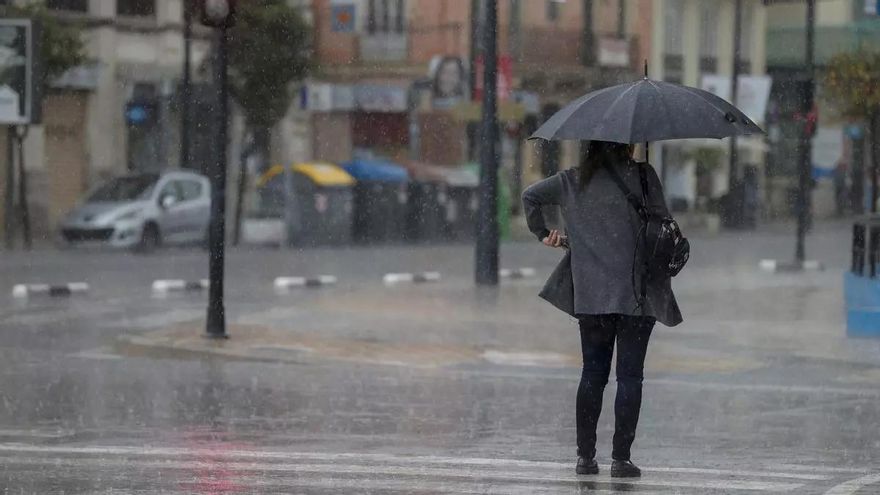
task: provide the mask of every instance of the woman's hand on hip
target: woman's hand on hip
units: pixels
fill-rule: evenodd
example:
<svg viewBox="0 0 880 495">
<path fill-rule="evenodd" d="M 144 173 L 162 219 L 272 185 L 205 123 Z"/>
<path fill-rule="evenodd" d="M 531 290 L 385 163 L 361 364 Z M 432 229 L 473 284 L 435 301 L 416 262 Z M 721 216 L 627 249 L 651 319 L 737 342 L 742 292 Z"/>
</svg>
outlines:
<svg viewBox="0 0 880 495">
<path fill-rule="evenodd" d="M 566 248 L 568 244 L 567 241 L 567 237 L 559 232 L 558 230 L 551 230 L 549 235 L 542 240 L 543 244 L 550 247 L 559 248 Z"/>
</svg>

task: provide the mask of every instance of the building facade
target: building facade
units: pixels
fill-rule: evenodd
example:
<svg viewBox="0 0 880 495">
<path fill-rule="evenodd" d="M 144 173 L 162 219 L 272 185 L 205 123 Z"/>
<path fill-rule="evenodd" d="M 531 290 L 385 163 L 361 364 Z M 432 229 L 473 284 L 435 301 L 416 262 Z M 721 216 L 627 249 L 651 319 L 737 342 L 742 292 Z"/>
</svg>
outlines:
<svg viewBox="0 0 880 495">
<path fill-rule="evenodd" d="M 649 71 L 652 78 L 703 88 L 718 93 L 720 89 L 728 91 L 733 71 L 734 47 L 735 2 L 731 0 L 654 0 L 653 4 L 651 53 Z M 726 141 L 692 141 L 683 142 L 655 143 L 651 150 L 651 160 L 660 171 L 666 187 L 667 199 L 676 210 L 715 211 L 719 198 L 730 190 L 729 155 Z M 739 49 L 739 75 L 750 77 L 759 82 L 766 73 L 766 37 L 767 11 L 760 0 L 742 0 L 741 33 Z M 739 139 L 737 177 L 742 178 L 745 173 L 763 175 L 765 143 L 759 139 Z M 750 117 L 760 124 L 764 122 L 763 113 L 760 109 Z M 712 87 L 709 81 L 720 81 L 719 87 Z"/>
<path fill-rule="evenodd" d="M 839 213 L 836 189 L 843 186 L 849 189 L 850 202 L 856 212 L 863 206 L 862 193 L 867 182 L 864 177 L 869 156 L 863 123 L 850 122 L 840 116 L 823 97 L 822 76 L 825 65 L 836 54 L 863 49 L 877 51 L 880 47 L 880 16 L 865 11 L 872 3 L 861 0 L 826 0 L 817 3 L 815 24 L 816 103 L 817 127 L 812 144 L 812 162 L 815 185 L 812 196 L 813 213 L 822 218 Z M 803 89 L 805 58 L 806 7 L 801 4 L 773 4 L 767 8 L 768 18 L 767 64 L 774 81 L 768 124 L 770 147 L 768 157 L 768 175 L 773 192 L 773 213 L 781 217 L 789 214 L 786 193 L 796 181 L 802 118 L 798 118 L 805 113 Z"/>
<path fill-rule="evenodd" d="M 475 125 L 479 118 L 479 104 L 470 101 L 482 88 L 480 45 L 483 2 L 463 0 L 314 0 L 312 4 L 318 72 L 303 92 L 308 116 L 288 128 L 309 128 L 307 142 L 311 158 L 338 161 L 361 155 L 377 155 L 400 162 L 420 162 L 444 166 L 458 165 L 477 158 Z M 566 102 L 590 90 L 636 77 L 649 53 L 652 4 L 651 0 L 498 0 L 498 33 L 500 117 L 505 124 L 503 147 L 507 169 L 520 165 L 536 177 L 577 163 L 578 143 L 548 144 L 537 150 L 532 143 L 522 144 L 529 131 Z"/>
</svg>

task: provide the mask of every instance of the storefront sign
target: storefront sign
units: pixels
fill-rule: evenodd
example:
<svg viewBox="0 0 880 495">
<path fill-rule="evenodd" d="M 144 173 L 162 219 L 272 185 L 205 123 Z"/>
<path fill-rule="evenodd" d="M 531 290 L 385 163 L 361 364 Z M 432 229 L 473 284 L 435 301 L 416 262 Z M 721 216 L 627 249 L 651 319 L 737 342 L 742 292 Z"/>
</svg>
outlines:
<svg viewBox="0 0 880 495">
<path fill-rule="evenodd" d="M 630 64 L 630 45 L 628 39 L 604 37 L 599 39 L 598 46 L 598 58 L 600 66 L 609 67 L 628 67 Z"/>
<path fill-rule="evenodd" d="M 390 85 L 364 84 L 354 86 L 354 101 L 356 109 L 367 112 L 387 113 L 404 112 L 408 110 L 407 88 Z"/>
<path fill-rule="evenodd" d="M 355 108 L 354 90 L 352 86 L 327 83 L 308 83 L 302 87 L 300 95 L 300 104 L 302 109 L 317 112 L 350 111 Z"/>
</svg>

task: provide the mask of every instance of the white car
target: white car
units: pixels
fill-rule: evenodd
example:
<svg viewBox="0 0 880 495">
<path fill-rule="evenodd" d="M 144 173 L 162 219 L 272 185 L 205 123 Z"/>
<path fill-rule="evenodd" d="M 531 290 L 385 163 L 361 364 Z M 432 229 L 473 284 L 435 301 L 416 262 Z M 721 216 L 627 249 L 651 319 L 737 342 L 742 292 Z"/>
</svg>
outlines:
<svg viewBox="0 0 880 495">
<path fill-rule="evenodd" d="M 211 199 L 210 181 L 203 175 L 186 171 L 170 171 L 161 173 L 145 173 L 116 177 L 96 188 L 60 224 L 60 239 L 66 245 L 103 245 L 121 248 L 131 248 L 149 251 L 161 245 L 201 243 L 207 241 Z"/>
</svg>

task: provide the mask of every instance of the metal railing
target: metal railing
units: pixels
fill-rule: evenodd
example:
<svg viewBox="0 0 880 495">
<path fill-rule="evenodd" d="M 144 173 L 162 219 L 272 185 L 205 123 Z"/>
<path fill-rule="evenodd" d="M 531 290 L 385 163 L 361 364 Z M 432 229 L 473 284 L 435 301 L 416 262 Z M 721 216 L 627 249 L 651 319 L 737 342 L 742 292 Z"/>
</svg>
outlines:
<svg viewBox="0 0 880 495">
<path fill-rule="evenodd" d="M 878 264 L 880 264 L 880 217 L 874 216 L 866 216 L 856 221 L 853 226 L 852 249 L 852 257 L 851 272 L 856 275 L 872 278 L 876 278 L 880 273 L 878 273 Z"/>
<path fill-rule="evenodd" d="M 539 64 L 549 66 L 580 66 L 634 68 L 634 50 L 637 46 L 637 38 L 633 36 L 622 38 L 612 33 L 595 32 L 592 36 L 592 47 L 587 49 L 583 31 L 578 29 L 533 28 L 527 27 L 521 29 L 518 33 L 510 32 L 501 38 L 508 42 L 504 46 L 517 62 L 528 64 Z M 589 54 L 584 52 L 591 49 Z"/>
</svg>

